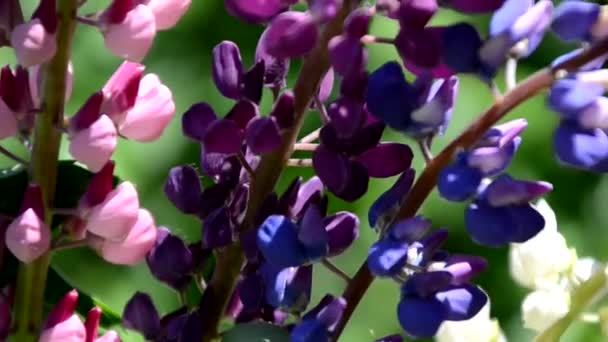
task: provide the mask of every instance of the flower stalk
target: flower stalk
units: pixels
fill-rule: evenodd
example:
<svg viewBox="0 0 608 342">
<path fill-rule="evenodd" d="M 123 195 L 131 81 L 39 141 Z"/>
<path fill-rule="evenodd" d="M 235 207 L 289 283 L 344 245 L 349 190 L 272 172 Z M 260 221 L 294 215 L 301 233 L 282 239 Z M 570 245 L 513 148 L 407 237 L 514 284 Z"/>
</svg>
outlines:
<svg viewBox="0 0 608 342">
<path fill-rule="evenodd" d="M 432 161 L 428 163 L 410 191 L 408 197 L 400 208 L 392 221 L 413 217 L 418 211 L 436 185 L 440 171 L 450 162 L 457 151 L 471 146 L 477 142 L 485 133 L 489 129 L 513 109 L 540 92 L 547 88 L 553 83 L 555 76 L 563 71 L 573 71 L 585 64 L 599 57 L 608 53 L 608 39 L 603 39 L 582 53 L 553 67 L 542 69 L 530 76 L 500 98 L 436 156 Z M 365 260 L 362 264 L 342 295 L 346 299 L 347 305 L 341 319 L 334 332 L 333 339 L 337 341 L 357 306 L 374 279 Z"/>
<path fill-rule="evenodd" d="M 43 195 L 46 215 L 45 220 L 50 227 L 52 216 L 51 208 L 55 192 L 59 151 L 61 139 L 61 131 L 56 128 L 62 122 L 65 104 L 66 76 L 75 26 L 74 18 L 78 4 L 78 0 L 58 0 L 58 12 L 59 24 L 57 34 L 57 52 L 46 67 L 42 105 L 43 110 L 36 119 L 33 141 L 33 147 L 30 168 L 31 181 L 40 185 Z M 43 316 L 44 293 L 51 252 L 47 252 L 35 261 L 29 264 L 21 264 L 19 268 L 14 309 L 14 321 L 10 341 L 29 342 L 37 341 L 40 333 Z"/>
</svg>

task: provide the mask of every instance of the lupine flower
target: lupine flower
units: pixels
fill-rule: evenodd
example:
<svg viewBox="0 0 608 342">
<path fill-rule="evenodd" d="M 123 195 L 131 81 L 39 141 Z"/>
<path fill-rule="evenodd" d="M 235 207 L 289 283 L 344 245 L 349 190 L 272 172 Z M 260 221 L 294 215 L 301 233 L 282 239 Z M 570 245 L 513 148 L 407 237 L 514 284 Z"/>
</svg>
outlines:
<svg viewBox="0 0 608 342">
<path fill-rule="evenodd" d="M 185 243 L 178 236 L 174 235 L 167 229 L 160 226 L 157 232 L 155 245 L 150 250 L 146 257 L 147 264 L 151 272 L 156 278 L 177 289 L 182 289 L 190 282 L 191 278 L 189 274 L 193 270 L 195 261 L 191 251 Z"/>
<path fill-rule="evenodd" d="M 34 65 L 28 69 L 29 73 L 29 87 L 31 94 L 32 101 L 35 108 L 40 108 L 41 104 L 41 96 L 43 84 L 44 65 Z M 67 104 L 72 93 L 74 73 L 73 69 L 73 65 L 70 60 L 66 72 L 66 87 L 64 100 Z"/>
<path fill-rule="evenodd" d="M 490 317 L 490 301 L 474 316 L 471 319 L 462 321 L 446 321 L 442 323 L 435 337 L 436 342 L 486 342 L 490 341 L 495 342 L 505 342 L 507 341 L 501 330 L 497 320 Z"/>
<path fill-rule="evenodd" d="M 139 202 L 137 192 L 134 186 L 129 182 L 123 182 L 105 196 L 104 200 L 100 203 L 95 205 L 89 209 L 83 211 L 83 217 L 86 221 L 86 229 L 90 232 L 105 239 L 116 242 L 120 242 L 125 240 L 138 220 L 139 212 Z"/>
<path fill-rule="evenodd" d="M 506 0 L 446 0 L 445 5 L 453 8 L 459 11 L 467 13 L 475 13 L 492 12 L 500 8 Z"/>
<path fill-rule="evenodd" d="M 102 314 L 102 310 L 98 307 L 92 308 L 87 315 L 85 322 L 86 338 L 83 342 L 119 342 L 121 341 L 120 337 L 116 331 L 112 330 L 107 330 L 104 335 L 98 338 L 98 330 Z"/>
<path fill-rule="evenodd" d="M 42 255 L 50 249 L 51 239 L 51 231 L 45 222 L 45 218 L 43 201 L 41 189 L 38 185 L 31 184 L 26 190 L 23 200 L 19 216 L 12 221 L 5 231 L 5 240 L 6 246 L 16 258 L 25 263 L 30 263 Z"/>
<path fill-rule="evenodd" d="M 566 291 L 558 287 L 551 287 L 553 288 L 539 289 L 527 295 L 522 304 L 522 314 L 523 322 L 525 327 L 539 332 L 544 330 L 556 321 L 568 314 L 570 307 L 570 294 Z"/>
<path fill-rule="evenodd" d="M 32 98 L 28 81 L 28 71 L 19 65 L 14 73 L 8 65 L 0 69 L 0 118 L 4 124 L 0 129 L 0 140 L 15 135 L 20 131 L 29 132 L 33 126 L 34 117 L 29 113 L 33 108 Z"/>
<path fill-rule="evenodd" d="M 100 29 L 104 37 L 105 46 L 114 54 L 125 59 L 137 62 L 141 61 L 145 57 L 153 42 L 156 34 L 156 23 L 155 16 L 150 7 L 142 4 L 136 5 L 135 2 L 127 2 L 115 0 L 109 6 L 100 16 Z"/>
<path fill-rule="evenodd" d="M 531 288 L 538 288 L 544 284 L 553 282 L 557 282 L 559 275 L 573 265 L 575 255 L 568 247 L 565 239 L 557 230 L 557 225 L 555 214 L 546 201 L 541 199 L 535 206 L 544 218 L 545 224 L 542 230 L 534 237 L 523 243 L 512 244 L 509 253 L 509 262 L 511 274 L 516 281 L 522 285 Z"/>
<path fill-rule="evenodd" d="M 260 61 L 264 61 L 265 66 L 264 85 L 271 88 L 280 89 L 285 87 L 287 74 L 290 66 L 290 60 L 288 59 L 276 58 L 268 53 L 266 34 L 269 30 L 265 30 L 260 36 L 256 49 L 255 58 L 256 63 Z"/>
<path fill-rule="evenodd" d="M 24 20 L 22 12 L 21 7 L 18 0 L 11 0 L 9 1 L 3 1 L 0 5 L 0 13 L 2 13 L 2 16 L 0 16 L 0 47 L 6 46 L 10 46 L 10 34 L 17 25 L 22 24 Z"/>
<path fill-rule="evenodd" d="M 330 341 L 331 335 L 335 327 L 342 317 L 343 312 L 346 307 L 346 301 L 340 297 L 336 298 L 330 295 L 326 295 L 315 308 L 312 309 L 302 317 L 302 321 L 293 328 L 290 338 L 292 342 L 326 342 Z"/>
<path fill-rule="evenodd" d="M 181 166 L 172 168 L 170 171 L 164 187 L 164 192 L 172 203 L 181 211 L 188 214 L 197 214 L 200 209 L 202 198 L 202 188 L 200 182 L 199 175 L 195 169 L 189 166 Z"/>
<path fill-rule="evenodd" d="M 30 21 L 18 25 L 11 31 L 11 44 L 14 49 L 15 53 L 20 65 L 27 67 L 48 62 L 55 54 L 57 49 L 55 35 L 57 29 L 58 21 L 56 10 L 56 0 L 43 0 L 33 14 Z"/>
<path fill-rule="evenodd" d="M 413 184 L 415 173 L 414 169 L 408 169 L 402 173 L 393 185 L 388 190 L 378 197 L 371 206 L 368 212 L 368 221 L 371 227 L 376 229 L 385 226 L 389 217 L 392 217 L 393 212 L 398 209 L 407 196 Z"/>
<path fill-rule="evenodd" d="M 404 340 L 402 336 L 398 334 L 393 334 L 395 335 L 388 335 L 374 341 L 375 342 L 403 342 Z"/>
<path fill-rule="evenodd" d="M 273 0 L 269 1 L 261 0 L 225 0 L 224 3 L 229 13 L 245 21 L 253 23 L 258 23 L 268 21 L 276 15 L 284 10 L 288 4 L 293 3 L 293 1 L 281 0 Z"/>
<path fill-rule="evenodd" d="M 236 44 L 230 41 L 223 41 L 214 47 L 212 55 L 213 55 L 213 70 L 213 79 L 217 88 L 221 94 L 228 98 L 237 99 L 240 97 L 241 81 L 243 74 L 243 67 L 239 48 Z"/>
<path fill-rule="evenodd" d="M 90 97 L 76 114 L 71 118 L 69 130 L 70 134 L 70 142 L 69 149 L 70 153 L 74 158 L 87 166 L 87 168 L 93 172 L 98 172 L 105 165 L 112 155 L 117 144 L 117 134 L 116 129 L 111 119 L 107 116 L 100 113 L 103 97 L 102 92 L 97 92 Z"/>
<path fill-rule="evenodd" d="M 398 62 L 390 62 L 385 64 L 370 75 L 366 99 L 367 106 L 370 113 L 393 128 L 416 137 L 430 134 L 434 132 L 442 132 L 450 119 L 458 82 L 456 78 L 441 80 L 434 82 L 427 76 L 421 76 L 412 84 L 408 83 Z"/>
<path fill-rule="evenodd" d="M 102 106 L 102 112 L 108 115 L 115 123 L 119 123 L 123 121 L 126 112 L 135 105 L 137 98 L 140 83 L 145 67 L 141 64 L 129 61 L 124 61 L 113 74 L 104 86 L 102 90 L 104 94 L 104 102 Z"/>
<path fill-rule="evenodd" d="M 75 312 L 78 296 L 77 290 L 72 290 L 65 295 L 53 308 L 49 314 L 43 328 L 39 341 L 42 342 L 58 342 L 62 341 L 69 342 L 83 342 L 86 338 L 86 330 L 84 325 L 78 316 Z"/>
<path fill-rule="evenodd" d="M 307 306 L 310 300 L 312 285 L 312 265 L 293 267 L 281 268 L 271 263 L 264 263 L 261 267 L 261 272 L 265 285 L 265 297 L 267 302 L 275 308 L 283 308 L 295 312 L 302 312 Z"/>
<path fill-rule="evenodd" d="M 12 110 L 8 107 L 4 101 L 0 97 L 0 139 L 4 139 L 16 135 L 18 131 L 18 124 L 14 114 Z"/>
<path fill-rule="evenodd" d="M 125 306 L 122 316 L 122 325 L 127 328 L 135 330 L 141 333 L 147 340 L 154 340 L 159 333 L 161 328 L 161 323 L 159 315 L 154 305 L 150 296 L 141 292 L 134 293 L 134 295 Z"/>
<path fill-rule="evenodd" d="M 139 209 L 137 220 L 135 224 L 129 228 L 128 234 L 123 240 L 117 241 L 106 239 L 100 239 L 97 237 L 92 237 L 88 242 L 100 255 L 105 260 L 115 264 L 128 265 L 133 265 L 143 261 L 147 254 L 153 247 L 156 241 L 157 231 L 152 215 L 146 209 Z"/>
<path fill-rule="evenodd" d="M 351 13 L 345 22 L 344 34 L 335 37 L 331 39 L 328 46 L 330 53 L 330 59 L 334 70 L 341 75 L 347 75 L 351 73 L 361 73 L 365 68 L 367 61 L 367 52 L 361 41 L 361 37 L 367 34 L 372 16 L 368 9 L 360 9 Z"/>
<path fill-rule="evenodd" d="M 280 14 L 272 20 L 265 35 L 265 45 L 268 53 L 277 58 L 285 58 L 300 57 L 313 49 L 316 44 L 319 33 L 315 19 L 308 13 L 293 11 L 289 11 Z"/>
<path fill-rule="evenodd" d="M 139 0 L 139 2 L 144 4 L 150 8 L 155 17 L 155 22 L 156 30 L 166 30 L 175 26 L 188 9 L 191 3 L 191 0 Z"/>
<path fill-rule="evenodd" d="M 607 32 L 606 20 L 602 14 L 603 9 L 601 5 L 584 1 L 569 1 L 561 3 L 556 9 L 551 26 L 552 30 L 562 39 L 568 41 L 576 40 L 581 41 L 592 41 L 600 39 L 606 36 Z"/>
<path fill-rule="evenodd" d="M 578 286 L 589 279 L 595 274 L 602 271 L 602 264 L 598 261 L 593 258 L 589 257 L 582 257 L 584 258 L 577 259 L 573 266 L 571 270 L 570 279 L 569 279 L 573 287 L 577 287 Z"/>
</svg>

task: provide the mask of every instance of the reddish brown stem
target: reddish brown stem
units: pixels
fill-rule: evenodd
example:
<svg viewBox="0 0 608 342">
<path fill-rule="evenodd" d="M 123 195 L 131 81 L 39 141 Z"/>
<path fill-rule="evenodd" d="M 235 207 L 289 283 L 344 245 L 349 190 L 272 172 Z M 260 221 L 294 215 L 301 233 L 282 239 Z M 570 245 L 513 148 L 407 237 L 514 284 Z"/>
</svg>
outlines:
<svg viewBox="0 0 608 342">
<path fill-rule="evenodd" d="M 464 131 L 437 155 L 432 161 L 428 163 L 393 220 L 394 221 L 414 216 L 418 211 L 435 186 L 440 171 L 450 162 L 457 151 L 470 147 L 482 137 L 484 133 L 514 108 L 550 86 L 554 80 L 554 76 L 557 72 L 562 70 L 570 72 L 595 59 L 608 53 L 608 38 L 599 42 L 580 54 L 552 68 L 546 68 L 536 72 L 503 96 L 482 114 Z M 334 340 L 338 340 L 354 311 L 374 279 L 367 266 L 367 260 L 365 260 L 345 290 L 343 296 L 347 302 L 347 306 L 341 319 L 334 332 Z"/>
</svg>

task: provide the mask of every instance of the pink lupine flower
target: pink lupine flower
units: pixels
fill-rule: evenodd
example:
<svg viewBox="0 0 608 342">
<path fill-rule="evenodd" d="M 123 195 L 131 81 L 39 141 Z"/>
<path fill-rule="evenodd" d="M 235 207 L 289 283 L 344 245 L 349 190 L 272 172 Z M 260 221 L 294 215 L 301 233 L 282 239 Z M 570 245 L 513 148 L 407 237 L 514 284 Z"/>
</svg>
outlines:
<svg viewBox="0 0 608 342">
<path fill-rule="evenodd" d="M 43 331 L 38 342 L 85 342 L 86 334 L 85 326 L 80 319 L 74 312 L 78 301 L 78 294 L 76 290 L 72 290 L 65 295 L 54 307 L 49 314 L 43 328 Z"/>
<path fill-rule="evenodd" d="M 51 238 L 51 231 L 44 221 L 44 211 L 42 201 L 42 194 L 39 186 L 31 184 L 26 190 L 24 197 L 20 214 L 7 228 L 5 234 L 5 242 L 7 247 L 13 254 L 18 259 L 23 262 L 28 263 L 36 259 L 46 252 L 50 248 Z"/>
<path fill-rule="evenodd" d="M 140 0 L 140 2 L 148 6 L 152 11 L 155 17 L 156 25 L 156 30 L 165 30 L 174 27 L 188 9 L 191 3 L 191 0 Z"/>
<path fill-rule="evenodd" d="M 31 94 L 33 104 L 36 108 L 40 108 L 41 104 L 41 98 L 43 77 L 43 72 L 40 72 L 41 69 L 41 65 L 35 65 L 29 68 L 29 87 Z M 66 73 L 66 83 L 65 98 L 65 102 L 67 102 L 71 96 L 73 87 L 73 79 L 74 75 L 72 62 L 70 61 L 67 68 Z"/>
<path fill-rule="evenodd" d="M 30 21 L 17 25 L 11 33 L 11 44 L 14 49 L 15 53 L 20 65 L 27 67 L 38 64 L 42 64 L 50 60 L 56 54 L 56 42 L 55 33 L 57 29 L 56 0 L 43 0 L 32 16 Z"/>
<path fill-rule="evenodd" d="M 93 172 L 98 172 L 108 162 L 116 147 L 117 143 L 117 133 L 113 122 L 107 115 L 101 115 L 100 111 L 103 98 L 102 92 L 98 92 L 91 96 L 79 111 L 71 120 L 69 129 L 70 141 L 69 149 L 70 153 L 74 158 L 87 166 L 87 168 Z"/>
<path fill-rule="evenodd" d="M 121 342 L 121 339 L 117 332 L 112 330 L 110 330 L 105 333 L 105 334 L 98 338 L 93 341 L 95 342 Z"/>
<path fill-rule="evenodd" d="M 134 61 L 141 61 L 145 56 L 151 47 L 156 33 L 156 27 L 154 14 L 150 8 L 142 4 L 134 6 L 132 1 L 115 0 L 101 15 L 100 26 L 104 39 L 105 46 L 114 54 L 123 58 Z"/>
<path fill-rule="evenodd" d="M 0 97 L 0 140 L 16 135 L 18 131 L 18 126 L 17 121 L 13 112 Z"/>
<path fill-rule="evenodd" d="M 116 264 L 129 265 L 133 265 L 143 261 L 149 250 L 153 248 L 156 240 L 157 230 L 152 215 L 146 209 L 140 209 L 137 222 L 130 231 L 128 236 L 121 242 L 115 242 L 93 238 L 90 245 L 107 261 Z"/>
<path fill-rule="evenodd" d="M 99 307 L 95 307 L 91 309 L 87 315 L 85 322 L 86 338 L 83 342 L 120 342 L 120 338 L 118 334 L 114 331 L 110 330 L 106 332 L 102 337 L 98 337 L 98 330 L 101 317 L 102 311 Z"/>
<path fill-rule="evenodd" d="M 102 105 L 102 112 L 108 115 L 116 123 L 122 122 L 127 111 L 135 105 L 140 83 L 145 67 L 144 65 L 129 61 L 124 61 L 114 73 L 104 86 L 102 90 L 104 95 L 104 101 Z"/>
<path fill-rule="evenodd" d="M 139 202 L 137 192 L 133 184 L 129 182 L 123 182 L 108 194 L 100 204 L 96 205 L 89 210 L 85 210 L 84 219 L 87 221 L 86 226 L 86 230 L 100 237 L 111 241 L 118 242 L 124 241 L 127 237 L 138 219 Z"/>
<path fill-rule="evenodd" d="M 124 121 L 119 124 L 119 132 L 126 137 L 140 141 L 152 141 L 159 138 L 169 123 L 175 111 L 175 105 L 172 98 L 172 94 L 168 87 L 161 83 L 160 79 L 155 74 L 147 74 L 141 81 L 135 106 L 127 112 Z"/>
</svg>

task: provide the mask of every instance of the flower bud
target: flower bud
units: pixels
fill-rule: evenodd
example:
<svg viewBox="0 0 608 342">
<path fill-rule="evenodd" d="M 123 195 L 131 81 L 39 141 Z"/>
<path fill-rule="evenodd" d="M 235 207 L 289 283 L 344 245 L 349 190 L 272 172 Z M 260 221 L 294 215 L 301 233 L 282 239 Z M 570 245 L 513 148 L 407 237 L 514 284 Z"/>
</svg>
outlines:
<svg viewBox="0 0 608 342">
<path fill-rule="evenodd" d="M 134 107 L 137 99 L 140 83 L 145 67 L 141 64 L 128 61 L 124 61 L 105 84 L 102 90 L 104 94 L 104 102 L 101 109 L 102 113 L 107 114 L 114 122 L 118 124 L 124 121 L 125 113 L 130 109 Z"/>
<path fill-rule="evenodd" d="M 276 58 L 289 58 L 302 56 L 314 48 L 318 38 L 318 28 L 316 23 L 310 15 L 302 12 L 288 11 L 281 14 L 274 18 L 266 33 L 267 51 Z"/>
<path fill-rule="evenodd" d="M 30 21 L 18 25 L 11 31 L 11 44 L 15 51 L 19 64 L 25 67 L 44 63 L 48 61 L 55 55 L 57 46 L 55 35 L 57 28 L 58 20 L 56 10 L 56 0 L 42 0 L 34 13 Z"/>
<path fill-rule="evenodd" d="M 246 136 L 246 141 L 252 153 L 261 154 L 271 152 L 281 144 L 282 138 L 280 134 L 279 127 L 275 119 L 271 117 L 260 117 L 250 121 L 247 127 Z"/>
<path fill-rule="evenodd" d="M 175 111 L 175 105 L 173 101 L 172 94 L 168 87 L 161 83 L 160 79 L 155 74 L 147 74 L 141 81 L 137 95 L 135 106 L 128 111 L 123 121 L 118 125 L 118 131 L 125 137 L 144 142 L 154 141 L 160 137 L 169 123 Z"/>
<path fill-rule="evenodd" d="M 122 323 L 124 327 L 138 331 L 148 340 L 155 340 L 161 329 L 160 322 L 160 318 L 158 312 L 153 303 L 151 297 L 147 294 L 140 292 L 136 292 L 126 305 L 122 315 L 123 321 Z"/>
<path fill-rule="evenodd" d="M 192 104 L 192 106 L 182 115 L 182 131 L 185 136 L 198 141 L 202 141 L 206 131 L 210 124 L 218 119 L 215 112 L 209 104 L 203 102 Z"/>
<path fill-rule="evenodd" d="M 123 265 L 133 265 L 143 261 L 148 252 L 152 249 L 156 240 L 157 230 L 152 216 L 146 209 L 139 209 L 137 221 L 131 228 L 125 239 L 121 241 L 104 240 L 100 244 L 99 241 L 93 242 L 93 246 L 104 259 L 111 263 Z"/>
<path fill-rule="evenodd" d="M 570 297 L 569 293 L 562 289 L 558 288 L 545 289 L 537 290 L 527 295 L 522 304 L 522 314 L 525 327 L 540 332 L 544 330 L 556 321 L 568 314 L 570 307 Z"/>
<path fill-rule="evenodd" d="M 114 0 L 110 6 L 101 15 L 102 24 L 101 29 L 104 39 L 105 46 L 114 54 L 125 59 L 137 62 L 141 61 L 146 55 L 151 47 L 155 37 L 156 31 L 155 17 L 152 11 L 148 6 L 141 4 L 129 9 L 122 0 Z"/>
<path fill-rule="evenodd" d="M 71 342 L 81 342 L 85 341 L 86 335 L 86 330 L 84 325 L 76 313 L 74 313 L 78 299 L 78 294 L 76 290 L 72 290 L 65 295 L 53 308 L 49 314 L 43 328 L 43 331 L 40 337 L 40 342 L 58 342 L 62 341 Z"/>
<path fill-rule="evenodd" d="M 227 10 L 230 14 L 243 20 L 252 23 L 260 23 L 269 20 L 282 11 L 285 7 L 285 0 L 225 0 L 224 3 Z"/>
<path fill-rule="evenodd" d="M 215 85 L 222 95 L 228 98 L 237 99 L 240 97 L 241 88 L 241 80 L 243 76 L 243 67 L 239 48 L 236 44 L 230 41 L 223 41 L 215 46 L 212 53 L 213 57 L 212 69 L 213 73 L 212 74 Z"/>
<path fill-rule="evenodd" d="M 164 189 L 165 193 L 171 202 L 181 211 L 188 214 L 195 214 L 199 212 L 201 204 L 202 188 L 200 182 L 199 175 L 195 169 L 189 166 L 179 166 L 171 169 L 165 184 Z"/>
<path fill-rule="evenodd" d="M 188 9 L 191 3 L 191 0 L 149 0 L 144 2 L 146 6 L 150 8 L 155 17 L 156 30 L 166 30 L 175 26 Z"/>
<path fill-rule="evenodd" d="M 86 332 L 86 340 L 83 342 L 94 342 L 98 335 L 98 330 L 101 317 L 103 311 L 98 307 L 94 307 L 88 313 L 84 324 Z"/>
<path fill-rule="evenodd" d="M 128 182 L 123 182 L 106 196 L 103 202 L 93 207 L 83 218 L 87 221 L 86 229 L 90 232 L 98 236 L 111 241 L 118 242 L 124 241 L 138 220 L 139 215 L 139 202 L 136 190 L 132 183 Z"/>
</svg>

